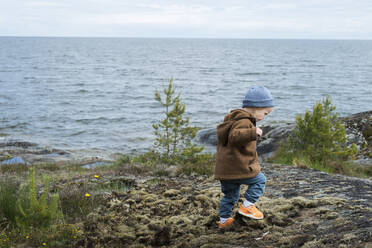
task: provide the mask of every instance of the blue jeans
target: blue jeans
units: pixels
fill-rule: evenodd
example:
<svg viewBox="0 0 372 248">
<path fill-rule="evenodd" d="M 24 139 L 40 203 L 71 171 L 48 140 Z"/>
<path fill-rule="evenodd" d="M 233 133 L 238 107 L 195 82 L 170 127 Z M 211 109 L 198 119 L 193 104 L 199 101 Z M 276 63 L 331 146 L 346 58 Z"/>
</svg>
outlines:
<svg viewBox="0 0 372 248">
<path fill-rule="evenodd" d="M 219 216 L 223 218 L 227 218 L 231 217 L 233 208 L 240 196 L 240 184 L 248 185 L 248 188 L 244 195 L 244 196 L 248 201 L 253 203 L 257 202 L 258 198 L 263 194 L 265 190 L 266 178 L 262 172 L 260 172 L 256 177 L 247 179 L 222 180 L 221 181 L 221 189 L 224 194 L 223 198 L 221 199 L 219 211 Z"/>
</svg>

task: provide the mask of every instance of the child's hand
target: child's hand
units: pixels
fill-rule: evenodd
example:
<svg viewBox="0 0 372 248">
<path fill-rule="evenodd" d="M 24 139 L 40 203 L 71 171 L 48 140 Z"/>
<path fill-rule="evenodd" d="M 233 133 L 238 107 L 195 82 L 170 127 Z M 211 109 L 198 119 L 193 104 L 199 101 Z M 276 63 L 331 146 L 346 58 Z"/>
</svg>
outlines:
<svg viewBox="0 0 372 248">
<path fill-rule="evenodd" d="M 262 136 L 262 131 L 263 133 L 262 129 L 261 129 L 258 127 L 256 127 L 256 133 L 258 136 Z"/>
</svg>

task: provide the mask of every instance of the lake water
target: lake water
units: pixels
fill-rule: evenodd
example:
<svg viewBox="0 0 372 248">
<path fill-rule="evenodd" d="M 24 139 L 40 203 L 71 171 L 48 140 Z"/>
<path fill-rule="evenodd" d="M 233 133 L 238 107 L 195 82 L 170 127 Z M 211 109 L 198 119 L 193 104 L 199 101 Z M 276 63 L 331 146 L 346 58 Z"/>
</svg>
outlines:
<svg viewBox="0 0 372 248">
<path fill-rule="evenodd" d="M 270 89 L 275 99 L 276 108 L 262 124 L 268 124 L 279 121 L 293 121 L 296 115 L 310 109 L 314 103 L 329 94 L 337 107 L 336 111 L 342 116 L 372 109 L 372 41 L 308 40 L 169 39 L 103 38 L 42 38 L 0 37 L 0 139 L 4 141 L 13 139 L 32 142 L 45 146 L 72 150 L 76 149 L 98 150 L 124 153 L 149 150 L 153 142 L 152 123 L 162 117 L 162 109 L 154 99 L 154 90 L 163 88 L 172 76 L 184 103 L 192 125 L 207 128 L 215 127 L 229 110 L 240 107 L 246 91 L 252 85 L 261 84 Z"/>
</svg>

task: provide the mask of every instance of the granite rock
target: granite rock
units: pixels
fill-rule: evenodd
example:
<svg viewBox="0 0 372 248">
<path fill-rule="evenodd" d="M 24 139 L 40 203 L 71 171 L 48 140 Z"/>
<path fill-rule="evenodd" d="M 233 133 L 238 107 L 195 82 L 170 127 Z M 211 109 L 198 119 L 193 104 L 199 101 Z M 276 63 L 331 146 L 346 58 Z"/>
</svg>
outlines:
<svg viewBox="0 0 372 248">
<path fill-rule="evenodd" d="M 219 182 L 212 178 L 196 177 L 159 178 L 154 185 L 153 179 L 145 180 L 137 175 L 135 179 L 138 183 L 129 191 L 107 195 L 106 204 L 90 215 L 84 225 L 84 240 L 80 241 L 86 247 L 122 247 L 123 243 L 127 247 L 248 247 L 285 247 L 367 247 L 372 242 L 371 229 L 372 180 L 329 174 L 311 169 L 298 168 L 284 165 L 263 163 L 262 169 L 267 178 L 266 191 L 256 204 L 266 217 L 262 220 L 254 220 L 238 215 L 237 210 L 241 203 L 246 186 L 242 187 L 239 203 L 235 204 L 233 215 L 235 220 L 231 228 L 225 231 L 217 229 L 219 203 L 222 196 Z"/>
<path fill-rule="evenodd" d="M 358 149 L 357 161 L 362 161 L 365 163 L 372 164 L 372 158 L 370 158 L 372 151 L 372 111 L 358 113 L 347 117 L 340 118 L 345 125 L 347 136 L 347 140 L 346 145 L 350 147 L 351 143 L 356 145 Z M 263 130 L 263 137 L 258 139 L 257 150 L 260 156 L 264 158 L 270 157 L 277 149 L 281 141 L 284 141 L 288 138 L 295 128 L 295 123 L 282 122 L 284 123 L 279 122 L 274 124 L 261 127 Z M 200 130 L 197 135 L 197 138 L 200 143 L 217 146 L 217 133 L 215 128 L 214 128 Z"/>
</svg>

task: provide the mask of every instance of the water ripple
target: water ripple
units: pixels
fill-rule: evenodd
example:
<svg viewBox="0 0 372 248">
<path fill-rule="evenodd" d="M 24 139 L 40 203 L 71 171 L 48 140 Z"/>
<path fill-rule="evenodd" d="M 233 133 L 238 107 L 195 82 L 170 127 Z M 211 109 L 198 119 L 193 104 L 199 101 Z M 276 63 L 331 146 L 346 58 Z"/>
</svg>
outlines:
<svg viewBox="0 0 372 248">
<path fill-rule="evenodd" d="M 40 140 L 52 146 L 67 146 L 85 148 L 116 149 L 125 152 L 145 150 L 152 146 L 152 123 L 164 117 L 164 109 L 154 99 L 154 89 L 162 90 L 172 76 L 182 99 L 187 106 L 185 115 L 189 116 L 191 124 L 206 127 L 214 127 L 223 119 L 223 115 L 231 109 L 239 107 L 247 89 L 255 84 L 263 84 L 272 91 L 277 108 L 267 117 L 267 121 L 294 120 L 295 115 L 311 108 L 312 104 L 328 93 L 333 97 L 338 113 L 348 114 L 371 110 L 372 98 L 368 97 L 372 91 L 372 41 L 335 41 L 277 40 L 145 39 L 13 38 L 0 37 L 0 104 L 0 128 L 12 137 L 27 137 L 31 142 Z M 353 91 L 347 90 L 344 85 L 353 85 Z"/>
</svg>

